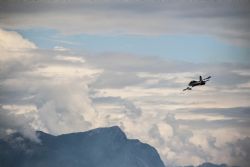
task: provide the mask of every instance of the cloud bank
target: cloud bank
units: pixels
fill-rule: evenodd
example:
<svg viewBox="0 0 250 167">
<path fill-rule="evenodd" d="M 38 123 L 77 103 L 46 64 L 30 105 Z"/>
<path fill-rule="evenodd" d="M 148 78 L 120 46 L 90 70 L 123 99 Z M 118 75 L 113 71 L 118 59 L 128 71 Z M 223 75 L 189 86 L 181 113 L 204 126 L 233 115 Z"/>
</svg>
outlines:
<svg viewBox="0 0 250 167">
<path fill-rule="evenodd" d="M 13 0 L 9 1 L 0 1 L 1 11 L 0 26 L 6 28 L 12 28 L 21 27 L 25 28 L 38 27 L 53 28 L 65 33 L 109 34 L 136 34 L 151 35 L 174 34 L 178 33 L 187 34 L 210 35 L 214 36 L 231 43 L 240 45 L 249 46 L 249 42 L 250 38 L 249 33 L 250 26 L 249 17 L 250 12 L 248 0 L 227 1 L 189 1 L 177 0 L 179 1 L 169 0 L 164 1 L 159 0 L 153 1 L 148 0 L 136 1 L 124 0 L 118 1 L 114 0 L 102 1 L 62 1 L 20 1 Z M 68 26 L 64 26 L 66 22 Z"/>
</svg>

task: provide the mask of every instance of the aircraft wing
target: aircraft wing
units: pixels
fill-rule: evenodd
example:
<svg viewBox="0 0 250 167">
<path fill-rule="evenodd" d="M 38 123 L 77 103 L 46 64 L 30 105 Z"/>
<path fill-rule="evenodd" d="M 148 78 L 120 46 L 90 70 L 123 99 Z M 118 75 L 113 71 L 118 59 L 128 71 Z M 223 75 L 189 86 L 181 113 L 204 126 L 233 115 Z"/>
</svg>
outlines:
<svg viewBox="0 0 250 167">
<path fill-rule="evenodd" d="M 190 90 L 192 90 L 192 88 L 188 87 L 184 89 L 183 90 L 183 91 Z"/>
<path fill-rule="evenodd" d="M 207 81 L 212 77 L 210 76 L 208 77 L 202 80 Z"/>
</svg>

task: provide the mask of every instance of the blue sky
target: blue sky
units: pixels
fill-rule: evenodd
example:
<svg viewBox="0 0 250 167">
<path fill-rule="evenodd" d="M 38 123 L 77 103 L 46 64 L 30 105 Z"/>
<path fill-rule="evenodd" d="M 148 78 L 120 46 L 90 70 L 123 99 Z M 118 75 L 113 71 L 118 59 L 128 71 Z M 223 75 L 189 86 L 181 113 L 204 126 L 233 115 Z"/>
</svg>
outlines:
<svg viewBox="0 0 250 167">
<path fill-rule="evenodd" d="M 250 47 L 246 46 L 234 45 L 232 44 L 210 35 L 186 34 L 157 35 L 153 36 L 137 35 L 123 35 L 115 34 L 91 35 L 87 34 L 65 35 L 53 29 L 35 28 L 31 29 L 22 29 L 16 30 L 23 36 L 36 44 L 39 48 L 50 49 L 56 46 L 60 46 L 74 50 L 76 52 L 86 52 L 95 54 L 106 53 L 124 53 L 145 56 L 158 56 L 166 59 L 200 63 L 199 62 L 217 63 L 220 62 L 238 62 L 243 63 L 249 60 Z"/>
</svg>

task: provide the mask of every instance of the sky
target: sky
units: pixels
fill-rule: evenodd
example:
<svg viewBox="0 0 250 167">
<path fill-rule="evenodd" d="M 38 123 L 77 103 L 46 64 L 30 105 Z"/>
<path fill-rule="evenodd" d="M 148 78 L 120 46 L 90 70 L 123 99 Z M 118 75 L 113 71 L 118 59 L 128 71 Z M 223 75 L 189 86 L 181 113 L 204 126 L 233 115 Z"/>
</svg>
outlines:
<svg viewBox="0 0 250 167">
<path fill-rule="evenodd" d="M 216 1 L 190 0 L 106 0 L 102 1 L 88 0 L 49 0 L 7 0 L 0 3 L 0 138 L 17 131 L 34 141 L 40 141 L 34 131 L 39 130 L 56 135 L 84 131 L 95 128 L 118 125 L 126 133 L 129 138 L 136 138 L 155 147 L 159 153 L 166 166 L 189 165 L 197 165 L 207 161 L 219 164 L 223 163 L 248 167 L 250 156 L 250 62 L 250 10 L 248 0 Z M 205 77 L 212 76 L 211 80 L 204 86 L 195 88 L 191 91 L 182 91 L 191 80 L 198 79 L 200 75 Z"/>
</svg>

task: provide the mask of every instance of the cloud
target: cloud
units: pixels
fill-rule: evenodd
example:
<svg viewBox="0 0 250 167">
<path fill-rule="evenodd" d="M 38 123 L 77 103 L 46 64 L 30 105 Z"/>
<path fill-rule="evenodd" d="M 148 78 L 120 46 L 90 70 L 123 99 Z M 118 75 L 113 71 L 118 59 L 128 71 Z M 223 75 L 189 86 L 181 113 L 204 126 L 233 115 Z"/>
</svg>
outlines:
<svg viewBox="0 0 250 167">
<path fill-rule="evenodd" d="M 103 113 L 107 112 L 106 115 L 108 115 L 112 114 L 111 107 L 112 108 L 118 107 L 117 109 L 113 112 L 117 114 L 119 113 L 124 117 L 126 117 L 132 120 L 134 120 L 139 119 L 142 115 L 142 110 L 137 106 L 130 100 L 124 98 L 118 97 L 113 97 L 109 96 L 107 97 L 99 96 L 95 96 L 91 98 L 93 102 L 94 105 L 99 106 L 100 110 L 104 108 L 105 110 L 105 106 L 110 106 L 111 108 L 108 108 L 108 111 L 100 111 L 100 113 L 105 112 Z"/>
<path fill-rule="evenodd" d="M 39 138 L 37 137 L 35 132 L 33 128 L 30 124 L 31 122 L 35 120 L 27 114 L 28 115 L 17 114 L 12 111 L 7 110 L 2 107 L 4 106 L 0 106 L 0 137 L 3 137 L 9 133 L 15 131 L 22 133 L 25 136 L 29 138 L 34 141 L 39 142 Z"/>
<path fill-rule="evenodd" d="M 239 164 L 241 166 L 248 166 L 249 162 L 250 154 L 250 139 L 249 137 L 245 137 L 247 138 L 239 139 L 236 142 L 232 143 L 229 144 L 229 148 L 232 150 L 230 152 L 232 157 L 235 157 L 230 161 L 234 161 L 231 163 L 235 164 Z"/>
<path fill-rule="evenodd" d="M 234 119 L 249 119 L 250 109 L 249 107 L 239 107 L 235 108 L 217 108 L 201 109 L 197 109 L 190 111 L 194 113 L 199 113 L 211 115 L 221 115 L 225 117 L 228 117 Z"/>
<path fill-rule="evenodd" d="M 17 33 L 9 31 L 1 30 L 1 34 L 4 40 L 1 40 L 1 46 L 0 50 L 5 53 L 0 63 L 1 65 L 1 76 L 0 80 L 1 90 L 1 107 L 6 110 L 1 111 L 2 118 L 1 123 L 2 132 L 5 132 L 9 129 L 20 131 L 28 137 L 34 139 L 34 129 L 39 130 L 44 130 L 50 133 L 59 134 L 77 131 L 83 131 L 89 129 L 92 125 L 94 118 L 96 114 L 88 94 L 88 84 L 102 71 L 88 67 L 84 67 L 84 60 L 81 58 L 72 56 L 72 55 L 67 56 L 67 52 L 58 56 L 57 51 L 51 51 L 49 55 L 45 52 L 41 51 L 35 47 L 35 45 L 23 38 Z M 32 106 L 30 109 L 22 110 L 24 104 Z M 17 109 L 7 106 L 12 106 L 15 105 Z M 23 112 L 19 112 L 18 110 L 24 111 Z"/>
<path fill-rule="evenodd" d="M 0 44 L 0 48 L 4 50 L 12 51 L 19 50 L 32 49 L 36 48 L 35 44 L 25 39 L 20 35 L 17 32 L 13 31 L 8 31 L 8 32 L 1 29 L 0 30 L 0 38 L 1 36 Z M 2 59 L 2 56 L 1 57 Z"/>
<path fill-rule="evenodd" d="M 231 1 L 192 1 L 154 1 L 154 3 L 151 1 L 118 1 L 110 0 L 101 2 L 93 1 L 41 1 L 1 1 L 1 26 L 5 28 L 12 28 L 21 27 L 25 28 L 36 27 L 47 27 L 56 29 L 66 33 L 78 33 L 101 34 L 106 33 L 121 34 L 137 34 L 150 35 L 169 34 L 182 33 L 207 35 L 211 35 L 234 44 L 238 44 L 248 46 L 250 37 L 249 34 L 249 0 Z M 65 26 L 66 23 L 71 26 Z"/>
<path fill-rule="evenodd" d="M 30 55 L 24 54 L 30 50 L 37 48 L 34 44 L 29 41 L 25 39 L 17 33 L 12 31 L 7 31 L 0 29 L 0 38 L 1 36 L 0 45 L 1 56 L 0 59 L 0 73 L 1 75 L 0 82 L 1 80 L 0 111 L 1 118 L 0 123 L 0 134 L 1 136 L 7 133 L 12 130 L 20 131 L 26 136 L 27 136 L 33 140 L 39 141 L 34 132 L 34 130 L 30 124 L 34 119 L 26 115 L 18 114 L 12 111 L 20 112 L 23 107 L 17 108 L 12 106 L 8 107 L 4 104 L 11 95 L 13 95 L 13 101 L 17 101 L 17 99 L 23 94 L 19 91 L 15 92 L 15 88 L 11 91 L 6 90 L 4 86 L 8 84 L 8 80 L 14 84 L 17 80 L 12 78 L 17 72 L 21 72 L 31 68 L 26 66 L 29 62 Z"/>
<path fill-rule="evenodd" d="M 149 136 L 150 136 L 156 140 L 157 142 L 157 144 L 162 145 L 166 144 L 165 143 L 165 140 L 164 139 L 161 135 L 159 129 L 157 125 L 153 125 L 149 131 Z"/>
<path fill-rule="evenodd" d="M 121 72 L 109 71 L 107 70 L 103 72 L 91 86 L 97 88 L 123 88 L 126 86 L 134 85 L 139 84 L 144 82 L 144 79 L 143 79 L 139 77 L 134 73 L 125 72 Z M 115 80 L 113 79 L 116 78 Z"/>
<path fill-rule="evenodd" d="M 203 161 L 207 161 L 211 160 L 211 156 L 204 151 L 200 146 L 190 142 L 191 137 L 194 135 L 191 130 L 189 130 L 186 128 L 181 127 L 181 124 L 176 119 L 174 114 L 170 114 L 169 112 L 161 122 L 153 125 L 151 129 L 149 131 L 149 135 L 152 139 L 150 140 L 153 140 L 154 146 L 156 146 L 162 155 L 167 158 L 166 164 L 171 166 L 182 165 L 187 165 L 191 158 L 192 164 L 197 165 L 201 163 Z"/>
</svg>

